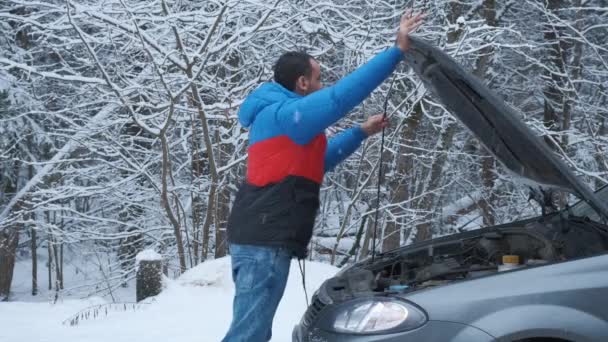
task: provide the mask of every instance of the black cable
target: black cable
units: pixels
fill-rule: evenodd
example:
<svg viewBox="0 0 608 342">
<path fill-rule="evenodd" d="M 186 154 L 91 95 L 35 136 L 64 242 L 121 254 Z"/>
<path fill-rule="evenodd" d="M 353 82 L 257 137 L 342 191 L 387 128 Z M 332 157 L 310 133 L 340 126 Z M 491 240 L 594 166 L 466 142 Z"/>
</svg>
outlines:
<svg viewBox="0 0 608 342">
<path fill-rule="evenodd" d="M 302 276 L 302 280 L 303 288 L 305 296 L 306 302 L 306 306 L 308 309 L 309 305 L 309 304 L 307 292 L 305 280 L 305 259 L 298 259 L 298 263 L 300 271 Z"/>
<path fill-rule="evenodd" d="M 382 175 L 382 169 L 383 155 L 385 136 L 385 130 L 383 127 L 382 132 L 381 139 L 380 156 L 378 170 L 377 195 L 376 210 L 375 215 L 373 236 L 372 255 L 372 263 L 375 259 L 376 247 L 377 234 L 378 220 L 378 216 L 380 205 L 380 195 Z M 385 99 L 383 111 L 383 120 L 387 118 L 387 110 L 388 102 L 395 80 L 395 76 L 393 76 L 387 95 Z"/>
</svg>

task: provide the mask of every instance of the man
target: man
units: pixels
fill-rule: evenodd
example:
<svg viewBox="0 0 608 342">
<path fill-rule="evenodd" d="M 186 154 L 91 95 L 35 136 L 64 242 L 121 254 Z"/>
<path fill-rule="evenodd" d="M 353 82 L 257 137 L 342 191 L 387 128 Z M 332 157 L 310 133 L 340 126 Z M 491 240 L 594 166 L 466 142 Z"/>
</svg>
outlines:
<svg viewBox="0 0 608 342">
<path fill-rule="evenodd" d="M 306 53 L 290 52 L 280 57 L 274 68 L 275 82 L 265 83 L 249 95 L 242 105 L 238 114 L 240 123 L 250 130 L 249 139 L 247 176 L 235 199 L 228 224 L 228 236 L 235 290 L 232 323 L 223 342 L 247 342 L 268 341 L 271 337 L 271 328 L 275 312 L 285 289 L 291 257 L 305 258 L 319 204 L 319 190 L 324 174 L 355 151 L 366 137 L 380 132 L 389 123 L 380 115 L 371 116 L 364 124 L 345 131 L 327 142 L 324 130 L 343 117 L 364 99 L 391 74 L 409 46 L 408 34 L 422 23 L 422 15 L 411 16 L 408 12 L 401 19 L 396 46 L 384 51 L 331 87 L 322 89 L 319 63 Z"/>
</svg>

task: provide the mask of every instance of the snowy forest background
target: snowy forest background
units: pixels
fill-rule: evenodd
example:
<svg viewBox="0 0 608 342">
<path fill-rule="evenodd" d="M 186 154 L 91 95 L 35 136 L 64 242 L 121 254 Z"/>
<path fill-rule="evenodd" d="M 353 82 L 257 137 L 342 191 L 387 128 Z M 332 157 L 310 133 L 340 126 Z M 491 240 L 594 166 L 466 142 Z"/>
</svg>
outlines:
<svg viewBox="0 0 608 342">
<path fill-rule="evenodd" d="M 247 94 L 272 76 L 272 63 L 286 50 L 305 50 L 321 61 L 323 82 L 328 86 L 393 43 L 398 20 L 406 7 L 427 12 L 426 23 L 415 33 L 446 51 L 520 112 L 523 119 L 594 189 L 607 183 L 608 113 L 608 0 L 453 0 L 407 1 L 383 0 L 214 0 L 208 1 L 174 0 L 36 1 L 0 0 L 0 298 L 8 299 L 14 268 L 31 264 L 31 295 L 46 290 L 56 298 L 66 295 L 111 295 L 135 277 L 135 254 L 151 247 L 165 256 L 169 275 L 173 277 L 204 261 L 227 254 L 225 227 L 232 199 L 245 172 L 247 133 L 236 120 L 237 109 Z M 393 91 L 388 95 L 389 79 L 362 105 L 329 131 L 330 135 L 381 112 L 386 96 L 392 124 L 387 134 L 380 204 L 378 252 L 460 230 L 501 223 L 540 213 L 540 207 L 529 201 L 529 187 L 517 183 L 429 93 L 411 71 L 402 65 L 396 70 Z M 326 177 L 309 258 L 340 266 L 369 255 L 375 210 L 380 138 L 373 137 L 354 155 Z M 574 198 L 555 196 L 557 207 Z"/>
</svg>

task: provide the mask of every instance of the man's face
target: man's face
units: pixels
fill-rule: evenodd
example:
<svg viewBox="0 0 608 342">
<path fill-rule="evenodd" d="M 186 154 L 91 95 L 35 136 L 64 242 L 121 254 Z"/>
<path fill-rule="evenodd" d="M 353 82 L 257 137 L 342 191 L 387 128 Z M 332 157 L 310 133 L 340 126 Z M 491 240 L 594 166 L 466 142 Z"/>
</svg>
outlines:
<svg viewBox="0 0 608 342">
<path fill-rule="evenodd" d="M 311 75 L 309 79 L 310 81 L 310 89 L 308 94 L 307 95 L 321 89 L 322 88 L 321 77 L 320 65 L 319 64 L 316 60 L 312 59 L 310 59 L 310 61 L 312 69 Z"/>
<path fill-rule="evenodd" d="M 315 60 L 311 58 L 310 61 L 311 68 L 311 72 L 310 76 L 300 76 L 296 84 L 296 93 L 306 96 L 322 88 L 320 67 L 319 63 Z"/>
</svg>

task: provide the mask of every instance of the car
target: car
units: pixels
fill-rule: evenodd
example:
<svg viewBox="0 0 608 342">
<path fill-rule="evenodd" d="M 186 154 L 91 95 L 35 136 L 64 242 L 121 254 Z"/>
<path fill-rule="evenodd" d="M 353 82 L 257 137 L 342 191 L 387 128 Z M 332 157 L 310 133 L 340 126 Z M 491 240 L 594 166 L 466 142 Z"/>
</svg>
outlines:
<svg viewBox="0 0 608 342">
<path fill-rule="evenodd" d="M 427 86 L 506 168 L 533 188 L 544 191 L 550 189 L 565 190 L 580 198 L 580 202 L 570 207 L 529 219 L 454 234 L 409 245 L 365 259 L 343 269 L 335 276 L 325 281 L 312 297 L 312 302 L 293 332 L 293 342 L 345 341 L 364 342 L 451 341 L 455 342 L 524 341 L 596 342 L 608 340 L 608 208 L 608 186 L 595 193 L 574 175 L 545 142 L 520 121 L 515 111 L 439 49 L 413 36 L 406 60 Z"/>
</svg>

